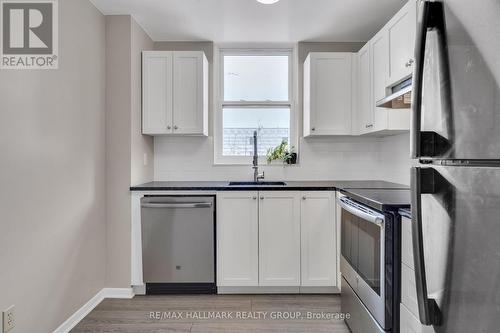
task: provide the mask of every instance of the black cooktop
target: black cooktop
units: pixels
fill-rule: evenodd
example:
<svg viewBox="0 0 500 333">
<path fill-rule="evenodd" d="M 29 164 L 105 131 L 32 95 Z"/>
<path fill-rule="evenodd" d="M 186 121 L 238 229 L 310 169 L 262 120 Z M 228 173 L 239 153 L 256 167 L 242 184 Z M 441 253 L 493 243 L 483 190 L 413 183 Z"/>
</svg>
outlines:
<svg viewBox="0 0 500 333">
<path fill-rule="evenodd" d="M 345 189 L 341 191 L 347 196 L 354 200 L 380 211 L 396 211 L 401 208 L 410 208 L 410 190 L 406 189 Z"/>
</svg>

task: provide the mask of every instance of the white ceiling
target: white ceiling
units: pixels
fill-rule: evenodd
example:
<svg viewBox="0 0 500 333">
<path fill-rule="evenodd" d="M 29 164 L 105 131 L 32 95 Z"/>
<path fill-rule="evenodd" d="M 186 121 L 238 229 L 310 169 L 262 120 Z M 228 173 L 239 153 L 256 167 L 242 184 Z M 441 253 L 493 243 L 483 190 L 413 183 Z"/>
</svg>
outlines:
<svg viewBox="0 0 500 333">
<path fill-rule="evenodd" d="M 204 40 L 219 42 L 243 42 L 252 43 L 314 41 L 356 42 L 369 40 L 378 29 L 404 4 L 407 0 L 284 0 L 272 5 L 263 5 L 254 0 L 91 0 L 105 15 L 124 14 L 131 14 L 155 41 L 181 41 Z"/>
</svg>

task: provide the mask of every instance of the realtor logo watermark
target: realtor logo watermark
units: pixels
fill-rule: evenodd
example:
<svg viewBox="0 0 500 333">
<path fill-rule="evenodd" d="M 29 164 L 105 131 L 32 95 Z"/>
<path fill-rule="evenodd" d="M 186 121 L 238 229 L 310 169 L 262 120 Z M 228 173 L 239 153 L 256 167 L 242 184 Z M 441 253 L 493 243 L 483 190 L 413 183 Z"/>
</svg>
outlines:
<svg viewBox="0 0 500 333">
<path fill-rule="evenodd" d="M 5 69 L 58 69 L 58 0 L 29 0 L 25 1 L 15 0 L 0 0 L 0 16 L 1 22 L 0 26 L 1 30 L 0 35 L 0 68 Z"/>
</svg>

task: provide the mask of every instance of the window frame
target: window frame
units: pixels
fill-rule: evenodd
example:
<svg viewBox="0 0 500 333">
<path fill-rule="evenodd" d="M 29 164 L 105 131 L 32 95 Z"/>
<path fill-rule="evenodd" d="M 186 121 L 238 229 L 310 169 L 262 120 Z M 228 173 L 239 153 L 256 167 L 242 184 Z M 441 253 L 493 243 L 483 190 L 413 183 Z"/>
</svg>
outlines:
<svg viewBox="0 0 500 333">
<path fill-rule="evenodd" d="M 252 162 L 252 156 L 223 156 L 223 110 L 225 107 L 246 108 L 290 108 L 290 145 L 294 146 L 297 153 L 298 151 L 298 144 L 296 106 L 295 98 L 297 73 L 296 65 L 296 49 L 291 48 L 259 48 L 255 49 L 235 48 L 222 48 L 217 51 L 218 60 L 217 79 L 218 77 L 216 100 L 214 123 L 214 165 L 250 165 Z M 288 65 L 289 69 L 288 74 L 288 101 L 224 101 L 224 56 L 252 56 L 256 55 L 265 56 L 288 56 Z M 259 156 L 259 164 L 265 164 L 266 160 L 265 156 Z"/>
</svg>

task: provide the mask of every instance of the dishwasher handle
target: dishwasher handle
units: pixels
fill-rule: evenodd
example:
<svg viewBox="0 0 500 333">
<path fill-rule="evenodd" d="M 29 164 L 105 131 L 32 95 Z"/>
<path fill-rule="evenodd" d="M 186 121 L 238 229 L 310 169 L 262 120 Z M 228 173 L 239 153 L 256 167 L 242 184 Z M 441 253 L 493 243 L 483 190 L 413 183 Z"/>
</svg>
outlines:
<svg viewBox="0 0 500 333">
<path fill-rule="evenodd" d="M 208 208 L 212 207 L 212 203 L 210 202 L 194 202 L 192 203 L 143 203 L 142 202 L 141 207 L 146 208 L 159 208 L 176 209 L 197 208 Z"/>
</svg>

